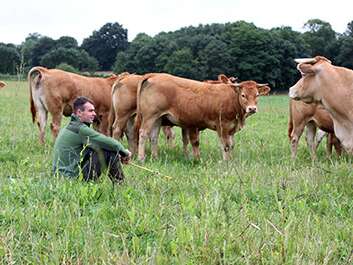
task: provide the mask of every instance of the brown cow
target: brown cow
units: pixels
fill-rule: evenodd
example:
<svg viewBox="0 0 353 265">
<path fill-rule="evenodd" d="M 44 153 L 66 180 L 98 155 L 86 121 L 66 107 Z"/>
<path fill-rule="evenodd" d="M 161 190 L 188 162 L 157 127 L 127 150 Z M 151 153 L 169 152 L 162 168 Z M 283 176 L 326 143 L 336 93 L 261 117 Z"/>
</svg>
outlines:
<svg viewBox="0 0 353 265">
<path fill-rule="evenodd" d="M 112 105 L 110 109 L 109 118 L 109 124 L 110 134 L 116 139 L 122 139 L 124 132 L 129 142 L 129 149 L 134 155 L 137 151 L 137 143 L 134 137 L 134 131 L 133 127 L 135 115 L 136 115 L 137 89 L 139 81 L 142 79 L 142 75 L 133 74 L 129 74 L 118 78 L 113 85 L 112 90 Z M 163 131 L 166 137 L 168 145 L 172 146 L 175 136 L 174 132 L 170 126 L 163 126 Z M 155 139 L 151 139 L 152 142 L 155 142 Z"/>
<path fill-rule="evenodd" d="M 139 137 L 138 158 L 143 161 L 145 158 L 145 142 L 149 134 L 159 127 L 163 118 L 176 125 L 188 130 L 195 158 L 199 158 L 199 150 L 198 131 L 207 128 L 217 131 L 219 137 L 223 146 L 223 157 L 225 160 L 229 159 L 229 154 L 232 147 L 233 137 L 234 133 L 244 126 L 246 114 L 257 112 L 257 104 L 258 96 L 267 94 L 270 90 L 269 86 L 258 84 L 253 81 L 247 81 L 236 84 L 213 84 L 191 80 L 166 74 L 149 74 L 144 76 L 139 85 L 138 92 L 138 110 L 136 122 L 136 132 L 139 128 Z"/>
<path fill-rule="evenodd" d="M 199 141 L 199 130 L 195 131 L 189 131 L 188 129 L 184 128 L 182 128 L 182 134 L 183 146 L 184 154 L 187 158 L 189 155 L 188 148 L 188 144 L 191 142 L 190 137 L 192 137 L 196 139 L 193 141 Z M 209 83 L 212 84 L 219 84 L 223 83 L 228 84 L 236 84 L 236 81 L 239 79 L 236 77 L 232 77 L 234 76 L 228 77 L 223 74 L 219 74 L 217 78 L 217 80 L 204 80 L 203 82 Z"/>
<path fill-rule="evenodd" d="M 29 87 L 30 91 L 30 103 L 33 123 L 36 119 L 38 113 L 38 125 L 40 132 L 40 141 L 43 145 L 45 137 L 45 130 L 48 112 L 52 115 L 51 131 L 55 139 L 60 129 L 62 115 L 69 116 L 72 112 L 72 101 L 78 96 L 84 96 L 88 97 L 94 101 L 97 115 L 100 120 L 99 129 L 102 133 L 107 134 L 108 124 L 108 116 L 111 103 L 111 88 L 114 82 L 118 78 L 115 74 L 108 78 L 99 78 L 87 77 L 72 73 L 56 69 L 49 69 L 42 67 L 33 67 L 28 74 Z"/>
<path fill-rule="evenodd" d="M 288 134 L 291 144 L 291 151 L 292 159 L 295 159 L 297 151 L 299 140 L 306 126 L 306 139 L 311 153 L 312 159 L 316 159 L 316 152 L 317 146 L 321 139 L 316 138 L 316 133 L 317 127 L 323 131 L 328 133 L 327 151 L 330 155 L 332 152 L 332 145 L 334 145 L 337 153 L 339 156 L 341 153 L 341 146 L 338 140 L 334 134 L 333 126 L 333 122 L 331 117 L 329 113 L 320 105 L 316 104 L 307 104 L 301 101 L 290 100 L 289 106 L 289 113 Z"/>
<path fill-rule="evenodd" d="M 2 81 L 0 81 L 0 89 L 4 88 L 6 85 L 6 83 Z"/>
<path fill-rule="evenodd" d="M 344 148 L 348 153 L 353 154 L 353 71 L 349 69 L 342 67 L 333 66 L 329 60 L 322 56 L 318 56 L 314 58 L 302 59 L 297 59 L 296 62 L 299 63 L 297 67 L 302 74 L 301 79 L 293 86 L 289 89 L 289 96 L 296 100 L 301 100 L 307 103 L 311 103 L 314 102 L 322 104 L 331 115 L 333 121 L 335 134 Z"/>
<path fill-rule="evenodd" d="M 122 138 L 124 131 L 129 141 L 129 150 L 136 154 L 137 148 L 137 141 L 133 136 L 133 130 L 132 126 L 136 112 L 137 92 L 138 83 L 142 79 L 143 75 L 129 74 L 117 79 L 114 84 L 112 90 L 112 105 L 110 109 L 109 122 L 109 127 L 111 130 L 111 134 L 114 138 L 118 139 Z M 168 146 L 173 146 L 173 141 L 175 137 L 175 133 L 170 126 L 163 126 L 162 128 L 167 140 Z M 236 78 L 232 77 L 228 78 L 224 75 L 220 74 L 217 80 L 208 80 L 204 82 L 220 83 L 235 82 Z M 187 132 L 183 129 L 182 133 L 185 153 L 186 151 L 189 140 Z M 152 138 L 151 140 L 152 144 L 156 144 L 156 139 Z M 155 135 L 152 135 L 152 137 L 159 137 Z"/>
</svg>

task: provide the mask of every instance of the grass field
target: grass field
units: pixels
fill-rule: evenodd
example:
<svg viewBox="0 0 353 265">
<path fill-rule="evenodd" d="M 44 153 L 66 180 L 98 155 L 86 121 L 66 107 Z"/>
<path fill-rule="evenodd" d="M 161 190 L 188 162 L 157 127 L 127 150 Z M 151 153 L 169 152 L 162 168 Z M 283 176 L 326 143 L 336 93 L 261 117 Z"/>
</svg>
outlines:
<svg viewBox="0 0 353 265">
<path fill-rule="evenodd" d="M 319 148 L 317 161 L 312 162 L 304 140 L 302 138 L 296 162 L 290 160 L 290 148 L 287 136 L 288 100 L 287 96 L 269 96 L 260 99 L 259 112 L 248 119 L 245 128 L 236 134 L 232 160 L 228 162 L 221 161 L 221 154 L 215 132 L 205 131 L 201 137 L 201 160 L 197 162 L 183 158 L 180 130 L 176 129 L 178 134 L 176 149 L 167 148 L 162 137 L 159 160 L 146 159 L 145 167 L 159 171 L 161 175 L 152 174 L 132 166 L 125 166 L 126 182 L 114 188 L 106 176 L 96 183 L 88 183 L 51 176 L 51 159 L 53 142 L 48 128 L 46 146 L 39 145 L 37 125 L 32 124 L 29 110 L 28 89 L 26 82 L 9 81 L 6 89 L 0 92 L 0 264 L 353 264 L 353 182 L 352 159 L 348 157 L 326 156 L 324 143 Z"/>
</svg>

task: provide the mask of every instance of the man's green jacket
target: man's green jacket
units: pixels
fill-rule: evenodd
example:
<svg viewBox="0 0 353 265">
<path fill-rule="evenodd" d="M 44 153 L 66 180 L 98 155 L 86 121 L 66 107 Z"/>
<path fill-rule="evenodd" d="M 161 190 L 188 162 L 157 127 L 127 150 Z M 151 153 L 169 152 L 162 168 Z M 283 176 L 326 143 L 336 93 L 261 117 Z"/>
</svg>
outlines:
<svg viewBox="0 0 353 265">
<path fill-rule="evenodd" d="M 61 130 L 55 142 L 53 154 L 54 154 L 53 161 L 53 169 L 55 174 L 72 177 L 77 177 L 79 174 L 80 161 L 82 157 L 81 153 L 85 147 L 90 147 L 94 149 L 101 149 L 118 152 L 123 155 L 128 155 L 128 151 L 116 140 L 99 133 L 82 122 L 81 122 L 77 116 L 73 115 L 72 114 L 70 123 Z"/>
</svg>

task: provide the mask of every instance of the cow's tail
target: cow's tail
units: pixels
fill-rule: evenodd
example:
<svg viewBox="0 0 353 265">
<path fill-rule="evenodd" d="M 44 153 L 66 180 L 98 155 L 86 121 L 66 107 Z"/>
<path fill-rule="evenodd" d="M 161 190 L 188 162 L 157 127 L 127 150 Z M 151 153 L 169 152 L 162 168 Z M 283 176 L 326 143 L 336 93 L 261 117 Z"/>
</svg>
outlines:
<svg viewBox="0 0 353 265">
<path fill-rule="evenodd" d="M 111 94 L 111 104 L 108 117 L 108 134 L 109 136 L 113 136 L 113 126 L 116 118 L 115 115 L 115 105 L 116 103 L 114 99 L 114 96 L 117 90 L 121 85 L 121 83 L 119 83 L 119 79 L 115 81 L 112 87 Z"/>
<path fill-rule="evenodd" d="M 289 114 L 288 129 L 288 136 L 290 140 L 292 136 L 293 127 L 293 123 L 292 110 L 292 105 L 293 103 L 291 99 L 289 102 Z"/>
<path fill-rule="evenodd" d="M 30 99 L 30 109 L 32 116 L 32 122 L 34 123 L 36 119 L 36 111 L 37 113 L 36 107 L 34 103 L 32 92 L 33 89 L 37 89 L 43 76 L 43 72 L 46 71 L 46 68 L 40 67 L 34 67 L 29 71 L 28 76 L 29 87 Z"/>
<path fill-rule="evenodd" d="M 137 107 L 135 120 L 134 125 L 134 136 L 136 145 L 138 146 L 139 138 L 139 132 L 142 122 L 142 115 L 140 107 L 141 95 L 142 90 L 148 85 L 148 78 L 149 78 L 153 75 L 151 74 L 147 74 L 145 75 L 144 75 L 140 81 L 139 80 L 137 91 Z"/>
</svg>

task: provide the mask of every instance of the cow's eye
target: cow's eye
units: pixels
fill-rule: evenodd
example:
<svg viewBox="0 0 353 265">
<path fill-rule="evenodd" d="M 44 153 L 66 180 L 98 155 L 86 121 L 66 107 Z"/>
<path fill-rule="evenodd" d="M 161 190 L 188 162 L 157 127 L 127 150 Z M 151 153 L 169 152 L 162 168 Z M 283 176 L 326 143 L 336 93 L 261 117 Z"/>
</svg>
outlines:
<svg viewBox="0 0 353 265">
<path fill-rule="evenodd" d="M 242 97 L 245 98 L 245 94 L 241 94 Z"/>
</svg>

